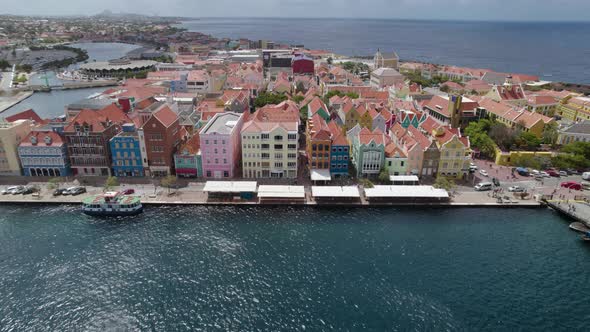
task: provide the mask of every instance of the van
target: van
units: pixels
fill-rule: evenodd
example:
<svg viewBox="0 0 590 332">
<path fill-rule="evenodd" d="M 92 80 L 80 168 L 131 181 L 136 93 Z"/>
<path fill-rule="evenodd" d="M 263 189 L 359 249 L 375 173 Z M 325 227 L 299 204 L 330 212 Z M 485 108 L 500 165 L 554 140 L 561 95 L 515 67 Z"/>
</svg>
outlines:
<svg viewBox="0 0 590 332">
<path fill-rule="evenodd" d="M 583 190 L 590 190 L 590 182 L 582 182 L 581 185 Z"/>
<path fill-rule="evenodd" d="M 474 186 L 474 189 L 477 191 L 485 191 L 492 190 L 493 186 L 494 185 L 490 182 L 481 182 Z"/>
<path fill-rule="evenodd" d="M 582 179 L 585 180 L 590 180 L 590 172 L 584 172 L 582 175 Z"/>
</svg>

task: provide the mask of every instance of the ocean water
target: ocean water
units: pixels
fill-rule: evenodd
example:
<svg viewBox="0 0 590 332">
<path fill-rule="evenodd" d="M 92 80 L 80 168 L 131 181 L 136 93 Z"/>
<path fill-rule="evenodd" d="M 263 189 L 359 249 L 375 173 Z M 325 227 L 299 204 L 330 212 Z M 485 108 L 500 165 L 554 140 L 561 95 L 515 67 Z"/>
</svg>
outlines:
<svg viewBox="0 0 590 332">
<path fill-rule="evenodd" d="M 512 72 L 539 75 L 546 80 L 590 84 L 590 43 L 584 42 L 590 40 L 590 23 L 565 23 L 467 22 L 367 19 L 339 19 L 205 18 L 196 21 L 184 22 L 181 26 L 193 31 L 197 31 L 220 37 L 262 39 L 291 44 L 303 44 L 309 48 L 330 50 L 338 54 L 362 56 L 373 55 L 378 48 L 387 51 L 395 50 L 402 59 L 490 69 L 503 72 Z"/>
<path fill-rule="evenodd" d="M 113 331 L 155 330 L 254 331 L 325 331 L 329 330 L 414 331 L 584 331 L 590 323 L 590 284 L 587 277 L 590 267 L 590 247 L 568 230 L 566 221 L 548 210 L 448 209 L 444 210 L 376 209 L 255 208 L 221 207 L 147 208 L 144 214 L 136 218 L 103 219 L 84 216 L 74 207 L 46 207 L 0 206 L 0 331 Z"/>
</svg>

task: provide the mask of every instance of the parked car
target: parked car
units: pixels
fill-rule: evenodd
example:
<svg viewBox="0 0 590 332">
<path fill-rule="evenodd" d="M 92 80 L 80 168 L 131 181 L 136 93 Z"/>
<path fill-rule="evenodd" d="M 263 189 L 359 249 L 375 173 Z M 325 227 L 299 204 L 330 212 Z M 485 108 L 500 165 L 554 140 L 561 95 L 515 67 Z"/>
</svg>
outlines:
<svg viewBox="0 0 590 332">
<path fill-rule="evenodd" d="M 566 168 L 566 172 L 569 174 L 567 175 L 575 175 L 579 174 L 577 170 L 569 168 L 567 170 Z"/>
<path fill-rule="evenodd" d="M 11 192 L 12 195 L 19 195 L 24 193 L 26 189 L 25 186 L 17 186 L 17 188 L 13 189 Z"/>
<path fill-rule="evenodd" d="M 34 192 L 39 192 L 39 188 L 35 186 L 27 186 L 24 188 L 24 192 L 23 190 L 22 195 L 26 195 L 36 193 Z"/>
<path fill-rule="evenodd" d="M 476 166 L 474 163 L 470 163 L 469 170 L 472 172 L 476 171 L 477 170 L 478 170 L 477 164 Z"/>
<path fill-rule="evenodd" d="M 71 194 L 71 190 L 72 191 L 77 187 L 68 187 L 70 188 L 66 188 L 62 193 L 62 195 L 67 196 L 65 195 L 69 195 Z"/>
<path fill-rule="evenodd" d="M 540 172 L 540 175 L 543 177 L 547 178 L 551 177 L 550 174 L 544 171 Z"/>
<path fill-rule="evenodd" d="M 530 174 L 533 176 L 539 175 L 540 173 L 541 172 L 535 169 L 534 169 L 532 170 L 531 170 Z"/>
<path fill-rule="evenodd" d="M 121 192 L 124 195 L 131 195 L 135 193 L 135 190 L 131 188 L 127 189 L 126 189 Z"/>
<path fill-rule="evenodd" d="M 64 193 L 68 190 L 64 188 L 58 188 L 53 191 L 53 196 L 57 196 L 64 195 Z"/>
<path fill-rule="evenodd" d="M 494 185 L 490 182 L 481 182 L 474 186 L 474 189 L 477 191 L 485 191 L 492 190 L 493 186 Z"/>
<path fill-rule="evenodd" d="M 559 171 L 559 175 L 564 177 L 568 176 L 568 173 L 565 171 Z"/>
<path fill-rule="evenodd" d="M 544 172 L 546 173 L 551 177 L 560 177 L 560 173 L 558 171 L 551 169 L 547 170 Z"/>
<path fill-rule="evenodd" d="M 537 181 L 542 181 L 544 178 L 544 176 L 540 174 L 535 174 L 537 175 L 533 175 L 534 179 Z"/>
<path fill-rule="evenodd" d="M 582 179 L 585 180 L 590 180 L 590 172 L 584 172 L 582 175 Z"/>
<path fill-rule="evenodd" d="M 76 196 L 86 192 L 86 188 L 84 187 L 78 186 L 80 187 L 75 187 L 68 189 L 68 191 L 69 195 Z"/>
<path fill-rule="evenodd" d="M 512 186 L 508 188 L 508 191 L 511 192 L 524 192 L 524 188 L 517 185 L 513 186 Z"/>
<path fill-rule="evenodd" d="M 21 186 L 11 186 L 1 191 L 2 195 L 5 195 L 12 194 L 15 189 L 16 191 L 19 187 L 23 187 Z"/>
<path fill-rule="evenodd" d="M 516 167 L 516 171 L 519 175 L 524 176 L 530 176 L 530 171 L 529 173 L 528 169 L 522 167 L 518 167 L 517 169 Z"/>
<path fill-rule="evenodd" d="M 482 169 L 482 170 L 479 171 L 480 174 L 485 177 L 488 177 L 489 175 L 487 171 Z"/>
<path fill-rule="evenodd" d="M 582 190 L 582 185 L 579 183 L 572 181 L 568 181 L 566 182 L 562 182 L 560 185 L 561 187 L 576 190 Z"/>
</svg>

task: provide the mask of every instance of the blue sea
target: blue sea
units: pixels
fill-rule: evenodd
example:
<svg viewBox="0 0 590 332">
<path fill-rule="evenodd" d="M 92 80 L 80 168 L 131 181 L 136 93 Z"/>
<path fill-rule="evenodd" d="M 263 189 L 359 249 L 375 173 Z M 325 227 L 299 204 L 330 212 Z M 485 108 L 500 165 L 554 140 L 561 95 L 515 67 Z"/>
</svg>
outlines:
<svg viewBox="0 0 590 332">
<path fill-rule="evenodd" d="M 568 229 L 566 220 L 547 209 L 371 209 L 199 207 L 147 207 L 143 215 L 133 218 L 107 219 L 84 216 L 74 206 L 16 206 L 0 205 L 0 331 L 432 331 L 587 331 L 590 323 L 590 282 L 590 246 Z"/>
<path fill-rule="evenodd" d="M 590 23 L 558 23 L 474 22 L 362 19 L 213 18 L 204 18 L 179 25 L 191 31 L 198 31 L 218 37 L 261 39 L 290 44 L 303 44 L 308 48 L 329 50 L 341 55 L 360 56 L 373 55 L 378 48 L 385 51 L 395 50 L 403 60 L 409 60 L 490 69 L 502 72 L 511 72 L 538 75 L 545 80 L 590 84 Z"/>
</svg>

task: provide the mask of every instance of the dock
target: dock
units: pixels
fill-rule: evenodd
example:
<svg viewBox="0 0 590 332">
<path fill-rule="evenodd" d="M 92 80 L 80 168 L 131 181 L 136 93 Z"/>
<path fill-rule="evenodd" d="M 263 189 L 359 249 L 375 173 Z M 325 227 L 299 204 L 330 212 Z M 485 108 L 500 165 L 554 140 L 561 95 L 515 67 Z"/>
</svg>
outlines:
<svg viewBox="0 0 590 332">
<path fill-rule="evenodd" d="M 587 228 L 590 228 L 590 204 L 584 201 L 575 201 L 553 200 L 546 200 L 545 203 L 549 207 L 563 215 L 583 225 Z"/>
<path fill-rule="evenodd" d="M 20 91 L 15 94 L 8 96 L 4 95 L 0 95 L 0 113 L 18 104 L 33 95 L 33 91 Z"/>
</svg>

